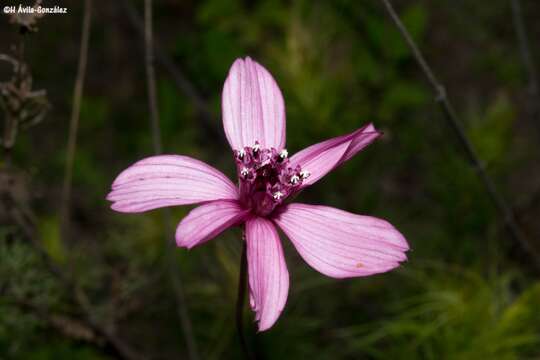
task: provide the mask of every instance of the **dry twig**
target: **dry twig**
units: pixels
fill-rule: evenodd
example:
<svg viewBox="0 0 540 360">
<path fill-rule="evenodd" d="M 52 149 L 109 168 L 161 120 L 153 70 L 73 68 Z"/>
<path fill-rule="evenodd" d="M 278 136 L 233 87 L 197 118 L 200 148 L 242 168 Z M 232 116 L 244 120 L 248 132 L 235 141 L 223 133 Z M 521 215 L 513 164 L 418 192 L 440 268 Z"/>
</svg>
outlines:
<svg viewBox="0 0 540 360">
<path fill-rule="evenodd" d="M 540 115 L 540 97 L 538 81 L 538 75 L 534 60 L 530 50 L 529 41 L 524 20 L 521 2 L 520 0 L 511 0 L 511 4 L 513 17 L 513 22 L 523 64 L 527 74 L 528 84 L 528 114 L 530 118 L 538 130 L 540 130 L 540 119 L 538 118 Z"/>
<path fill-rule="evenodd" d="M 73 102 L 69 130 L 65 170 L 63 183 L 60 214 L 62 234 L 63 238 L 68 238 L 70 219 L 71 188 L 72 183 L 73 167 L 77 143 L 77 136 L 80 114 L 80 108 L 82 99 L 87 62 L 91 23 L 92 0 L 85 0 L 84 5 L 84 15 L 82 25 L 81 42 L 78 66 L 73 96 Z"/>
<path fill-rule="evenodd" d="M 212 112 L 208 103 L 200 94 L 194 86 L 157 41 L 153 39 L 152 43 L 156 59 L 170 74 L 176 86 L 192 103 L 195 109 L 198 113 L 205 131 L 212 140 L 217 140 L 225 145 L 225 140 L 223 132 L 219 128 L 219 122 L 216 117 Z M 129 0 L 124 0 L 124 7 L 131 23 L 141 37 L 144 37 L 145 31 L 143 22 L 133 5 Z"/>
<path fill-rule="evenodd" d="M 472 166 L 477 173 L 488 194 L 502 217 L 511 235 L 532 258 L 536 266 L 540 269 L 540 255 L 531 245 L 520 228 L 510 207 L 497 189 L 492 179 L 487 172 L 484 164 L 480 159 L 472 143 L 468 137 L 458 116 L 453 106 L 448 99 L 446 91 L 444 87 L 439 81 L 426 61 L 423 55 L 399 17 L 390 1 L 391 0 L 381 0 L 391 18 L 407 44 L 417 62 L 427 79 L 433 90 L 436 101 L 440 106 L 446 120 L 454 131 L 468 158 Z"/>
<path fill-rule="evenodd" d="M 18 49 L 20 54 L 19 59 L 4 54 L 0 54 L 0 60 L 11 64 L 13 70 L 11 78 L 8 81 L 0 82 L 0 105 L 4 114 L 4 126 L 2 139 L 0 140 L 5 152 L 8 153 L 15 144 L 16 137 L 20 128 L 26 129 L 41 122 L 47 113 L 50 107 L 45 89 L 33 90 L 33 81 L 32 76 L 27 64 L 22 61 L 22 51 L 23 44 L 21 39 L 21 44 Z"/>
<path fill-rule="evenodd" d="M 150 122 L 154 151 L 156 155 L 162 152 L 161 134 L 159 116 L 157 97 L 154 63 L 153 29 L 152 18 L 152 0 L 145 0 L 144 23 L 145 63 L 147 82 L 148 101 L 150 114 L 149 118 Z M 190 359 L 194 360 L 199 359 L 198 352 L 188 311 L 184 293 L 182 281 L 175 266 L 173 251 L 175 247 L 173 239 L 166 239 L 166 248 L 167 264 L 169 268 L 169 273 L 175 294 L 176 306 L 178 315 L 183 331 Z M 167 234 L 172 228 L 171 213 L 166 208 L 163 212 Z"/>
<path fill-rule="evenodd" d="M 511 4 L 513 17 L 513 22 L 520 49 L 520 54 L 528 75 L 529 86 L 528 90 L 531 96 L 537 97 L 539 92 L 538 84 L 537 71 L 531 53 L 529 45 L 529 41 L 523 17 L 521 2 L 520 0 L 511 0 Z"/>
</svg>

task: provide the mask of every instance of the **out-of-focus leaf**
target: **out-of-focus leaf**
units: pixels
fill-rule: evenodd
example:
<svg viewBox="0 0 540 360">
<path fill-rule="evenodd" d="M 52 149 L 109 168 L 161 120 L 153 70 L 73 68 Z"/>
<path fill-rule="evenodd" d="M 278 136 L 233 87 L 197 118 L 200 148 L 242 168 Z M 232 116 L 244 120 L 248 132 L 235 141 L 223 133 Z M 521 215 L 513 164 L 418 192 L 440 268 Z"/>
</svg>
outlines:
<svg viewBox="0 0 540 360">
<path fill-rule="evenodd" d="M 66 251 L 60 235 L 60 226 L 58 217 L 53 216 L 42 218 L 40 222 L 40 231 L 43 241 L 44 248 L 52 259 L 59 263 L 65 263 L 66 259 Z"/>
<path fill-rule="evenodd" d="M 488 163 L 500 163 L 508 149 L 511 143 L 511 127 L 516 116 L 514 106 L 505 94 L 501 92 L 487 108 L 483 114 L 476 115 L 476 119 L 473 119 L 473 125 L 469 132 L 470 136 L 478 151 L 481 158 Z"/>
</svg>

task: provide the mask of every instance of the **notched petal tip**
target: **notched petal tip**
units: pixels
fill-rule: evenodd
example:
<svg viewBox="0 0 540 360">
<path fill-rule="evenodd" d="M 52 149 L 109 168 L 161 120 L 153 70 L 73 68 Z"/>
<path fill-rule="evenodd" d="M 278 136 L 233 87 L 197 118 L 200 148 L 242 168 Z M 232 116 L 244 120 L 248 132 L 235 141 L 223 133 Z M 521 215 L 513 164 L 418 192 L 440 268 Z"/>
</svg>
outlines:
<svg viewBox="0 0 540 360">
<path fill-rule="evenodd" d="M 180 233 L 179 234 L 178 228 L 175 233 L 175 240 L 176 246 L 180 248 L 184 248 L 188 250 L 190 250 L 196 245 L 189 242 L 187 237 Z"/>
<path fill-rule="evenodd" d="M 373 122 L 369 122 L 366 126 L 364 130 L 366 132 L 376 132 L 380 133 L 380 131 L 376 129 L 374 124 Z"/>
<path fill-rule="evenodd" d="M 270 321 L 266 321 L 264 322 L 259 319 L 256 319 L 255 322 L 258 322 L 257 327 L 257 333 L 259 333 L 267 331 L 274 326 L 283 311 L 282 309 L 281 311 L 279 311 L 275 319 L 274 319 Z"/>
<path fill-rule="evenodd" d="M 364 135 L 369 135 L 373 136 L 373 140 L 371 141 L 375 140 L 381 136 L 385 134 L 384 133 L 382 130 L 377 129 L 373 123 L 368 123 L 368 125 L 360 132 Z"/>
</svg>

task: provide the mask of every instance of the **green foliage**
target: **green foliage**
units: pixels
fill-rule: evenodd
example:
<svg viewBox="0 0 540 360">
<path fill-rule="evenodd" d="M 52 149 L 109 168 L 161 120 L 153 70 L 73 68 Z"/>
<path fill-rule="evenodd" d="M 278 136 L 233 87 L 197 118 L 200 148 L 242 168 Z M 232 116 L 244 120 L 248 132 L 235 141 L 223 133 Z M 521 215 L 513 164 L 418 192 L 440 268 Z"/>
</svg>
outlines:
<svg viewBox="0 0 540 360">
<path fill-rule="evenodd" d="M 511 275 L 487 278 L 475 272 L 462 269 L 456 269 L 438 265 L 415 269 L 410 267 L 405 276 L 410 285 L 417 286 L 416 294 L 411 296 L 398 299 L 390 308 L 385 320 L 376 323 L 342 329 L 339 333 L 349 339 L 352 353 L 359 350 L 369 353 L 375 359 L 382 358 L 407 359 L 413 357 L 419 357 L 425 359 L 478 359 L 482 358 L 499 359 L 524 359 L 535 355 L 540 342 L 540 324 L 537 309 L 540 304 L 540 284 L 534 283 L 523 291 L 516 293 L 515 286 L 516 278 Z"/>
<path fill-rule="evenodd" d="M 48 218 L 43 218 L 41 221 L 40 232 L 43 240 L 43 244 L 44 248 L 47 253 L 55 262 L 60 263 L 64 263 L 66 260 L 66 251 L 62 243 L 60 236 L 60 225 L 56 217 L 50 217 Z"/>
<path fill-rule="evenodd" d="M 0 357 L 22 358 L 28 344 L 35 340 L 37 333 L 43 325 L 42 320 L 31 311 L 33 307 L 47 309 L 58 305 L 62 293 L 56 281 L 45 271 L 44 266 L 39 257 L 30 245 L 21 243 L 19 239 L 9 235 L 9 231 L 1 234 L 0 243 L 0 287 L 2 294 L 0 298 Z"/>
<path fill-rule="evenodd" d="M 56 282 L 48 272 L 44 271 L 44 265 L 39 256 L 31 246 L 17 241 L 10 241 L 5 239 L 0 239 L 0 279 L 2 279 L 2 287 L 16 299 L 35 299 L 45 306 L 51 306 L 58 302 L 58 298 L 61 293 Z"/>
<path fill-rule="evenodd" d="M 510 139 L 511 127 L 516 117 L 515 110 L 507 95 L 503 94 L 498 95 L 481 116 L 477 117 L 471 121 L 473 126 L 470 132 L 471 139 L 477 148 L 480 156 L 487 163 L 491 165 L 494 162 L 501 162 L 506 152 L 508 152 L 511 144 Z"/>
</svg>

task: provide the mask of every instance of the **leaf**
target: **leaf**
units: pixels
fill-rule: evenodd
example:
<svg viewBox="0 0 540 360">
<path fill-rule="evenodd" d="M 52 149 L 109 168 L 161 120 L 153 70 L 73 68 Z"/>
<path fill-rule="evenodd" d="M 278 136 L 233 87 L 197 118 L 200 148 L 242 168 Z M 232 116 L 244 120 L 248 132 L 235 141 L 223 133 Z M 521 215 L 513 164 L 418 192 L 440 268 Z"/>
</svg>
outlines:
<svg viewBox="0 0 540 360">
<path fill-rule="evenodd" d="M 515 108 L 505 93 L 500 93 L 495 99 L 487 108 L 483 114 L 474 114 L 472 121 L 473 124 L 469 132 L 471 139 L 479 152 L 480 158 L 489 163 L 500 163 L 509 149 L 511 138 L 511 127 L 516 117 Z"/>
<path fill-rule="evenodd" d="M 53 260 L 59 263 L 64 263 L 66 260 L 66 251 L 61 240 L 59 219 L 55 216 L 51 216 L 42 219 L 39 224 L 39 228 L 45 250 Z"/>
</svg>

